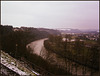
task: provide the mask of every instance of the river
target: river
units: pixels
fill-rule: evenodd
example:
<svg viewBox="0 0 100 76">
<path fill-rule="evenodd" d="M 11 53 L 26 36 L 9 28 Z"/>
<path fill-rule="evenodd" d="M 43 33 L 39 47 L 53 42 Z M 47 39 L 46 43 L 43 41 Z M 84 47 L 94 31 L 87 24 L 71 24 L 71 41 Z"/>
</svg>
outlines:
<svg viewBox="0 0 100 76">
<path fill-rule="evenodd" d="M 54 53 L 49 51 L 49 52 L 46 50 L 43 44 L 44 44 L 44 40 L 47 40 L 49 38 L 45 38 L 43 39 L 37 40 L 33 42 L 32 42 L 26 46 L 29 47 L 30 47 L 32 51 L 32 53 L 36 54 L 40 56 L 52 64 L 53 64 L 58 67 L 65 69 L 67 68 L 67 72 L 68 71 L 74 75 L 77 75 L 75 74 L 80 75 L 84 75 L 82 74 L 86 75 L 90 75 L 91 73 L 91 69 L 90 69 L 86 67 L 85 68 L 86 71 L 83 70 L 83 67 L 85 66 L 79 65 L 76 63 L 72 62 L 68 60 L 66 60 L 68 62 L 65 63 L 65 60 L 59 57 L 58 55 Z M 77 67 L 72 65 L 76 65 L 75 64 L 79 66 L 76 68 Z M 96 76 L 98 75 L 93 75 Z"/>
</svg>

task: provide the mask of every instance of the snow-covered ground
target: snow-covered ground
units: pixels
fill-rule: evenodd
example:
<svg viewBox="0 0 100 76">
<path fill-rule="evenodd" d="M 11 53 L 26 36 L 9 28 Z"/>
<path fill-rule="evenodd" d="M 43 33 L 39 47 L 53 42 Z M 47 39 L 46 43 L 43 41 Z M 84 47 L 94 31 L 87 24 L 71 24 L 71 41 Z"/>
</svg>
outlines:
<svg viewBox="0 0 100 76">
<path fill-rule="evenodd" d="M 1 60 L 1 64 L 7 67 L 18 74 L 21 75 L 29 76 L 30 75 L 34 76 L 39 75 L 39 74 L 34 71 L 31 71 L 22 65 L 19 63 L 21 62 L 19 62 L 15 59 L 6 53 L 5 54 L 2 50 L 1 53 L 1 58 L 0 56 Z"/>
</svg>

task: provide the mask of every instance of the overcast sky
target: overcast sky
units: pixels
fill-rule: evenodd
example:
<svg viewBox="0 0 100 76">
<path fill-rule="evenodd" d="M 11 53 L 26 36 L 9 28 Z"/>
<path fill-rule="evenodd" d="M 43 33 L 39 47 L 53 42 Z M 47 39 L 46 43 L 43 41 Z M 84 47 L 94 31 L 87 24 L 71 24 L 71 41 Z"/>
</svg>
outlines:
<svg viewBox="0 0 100 76">
<path fill-rule="evenodd" d="M 36 27 L 53 28 L 67 28 L 84 29 L 99 29 L 99 1 L 36 1 L 38 2 L 34 1 L 2 1 L 1 4 L 1 24 L 4 25 L 11 25 L 15 27 L 17 26 L 18 27 L 23 26 L 32 27 Z"/>
</svg>

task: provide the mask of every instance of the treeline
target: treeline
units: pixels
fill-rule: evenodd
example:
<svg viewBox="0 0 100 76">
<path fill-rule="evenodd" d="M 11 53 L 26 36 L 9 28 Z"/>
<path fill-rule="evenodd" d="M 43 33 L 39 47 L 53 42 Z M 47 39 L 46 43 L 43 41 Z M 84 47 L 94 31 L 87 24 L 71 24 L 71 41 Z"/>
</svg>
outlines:
<svg viewBox="0 0 100 76">
<path fill-rule="evenodd" d="M 27 55 L 29 56 L 25 56 L 25 60 L 26 59 L 30 62 L 32 62 L 29 64 L 33 65 L 33 69 L 35 67 L 34 64 L 40 68 L 40 72 L 42 70 L 43 72 L 43 69 L 49 73 L 49 75 L 44 74 L 47 76 L 51 75 L 49 76 L 61 75 L 71 75 L 71 74 L 67 72 L 63 69 L 58 67 L 57 66 L 50 63 L 46 60 L 45 61 L 42 57 L 35 54 L 32 54 L 31 51 L 32 51 L 29 47 L 28 50 L 29 51 L 31 52 L 27 52 Z M 36 70 L 39 72 L 37 69 Z M 41 72 L 40 73 L 41 75 Z M 52 74 L 53 74 L 54 75 L 52 75 Z"/>
<path fill-rule="evenodd" d="M 51 34 L 56 35 L 60 35 L 62 33 L 58 30 L 51 29 L 43 28 L 38 28 L 38 30 L 43 31 L 45 31 Z"/>
<path fill-rule="evenodd" d="M 98 43 L 96 41 L 96 44 L 94 45 L 91 44 L 91 46 L 87 47 L 88 43 L 87 45 L 87 41 L 82 41 L 78 38 L 79 37 L 75 38 L 75 41 L 71 41 L 72 37 L 71 35 L 66 35 L 65 37 L 65 41 L 63 41 L 63 37 L 62 36 L 58 36 L 53 35 L 49 36 L 49 40 L 45 40 L 44 45 L 47 50 L 50 51 L 54 52 L 63 58 L 66 58 L 72 61 L 77 63 L 88 67 L 96 70 L 99 70 L 99 47 L 100 47 Z"/>
<path fill-rule="evenodd" d="M 44 31 L 40 31 L 35 28 L 25 28 L 27 27 L 17 28 L 15 29 L 11 26 L 6 26 L 0 25 L 0 50 L 2 50 L 9 54 L 13 57 L 20 60 L 23 58 L 24 58 L 34 64 L 37 65 L 37 66 L 42 68 L 51 73 L 58 75 L 66 75 L 70 74 L 68 73 L 64 70 L 62 68 L 58 68 L 56 65 L 52 65 L 42 58 L 41 57 L 31 53 L 30 51 L 32 51 L 29 47 L 27 50 L 26 45 L 31 42 L 39 39 L 48 37 L 49 33 Z M 32 65 L 32 66 L 34 70 L 34 65 Z"/>
<path fill-rule="evenodd" d="M 26 52 L 26 45 L 31 42 L 35 40 L 48 37 L 49 33 L 44 31 L 43 32 L 38 30 L 35 28 L 30 28 L 24 27 L 18 28 L 14 28 L 11 26 L 6 26 L 0 25 L 0 49 L 8 53 L 14 57 L 17 56 L 18 57 L 25 56 L 26 55 L 25 50 Z M 15 30 L 16 29 L 18 30 Z"/>
</svg>

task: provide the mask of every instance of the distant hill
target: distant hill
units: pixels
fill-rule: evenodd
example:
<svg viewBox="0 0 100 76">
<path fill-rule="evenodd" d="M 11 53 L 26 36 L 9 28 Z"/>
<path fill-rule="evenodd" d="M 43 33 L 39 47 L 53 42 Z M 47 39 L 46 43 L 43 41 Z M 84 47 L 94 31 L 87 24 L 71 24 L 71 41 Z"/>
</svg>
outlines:
<svg viewBox="0 0 100 76">
<path fill-rule="evenodd" d="M 63 29 L 56 29 L 58 30 L 62 33 L 98 33 L 98 31 L 96 30 L 90 30 L 92 29 L 88 30 L 82 30 L 76 29 L 67 28 Z"/>
<path fill-rule="evenodd" d="M 82 31 L 78 29 L 73 29 L 67 28 L 69 29 L 65 28 L 67 29 L 57 29 L 62 33 L 82 33 Z"/>
<path fill-rule="evenodd" d="M 50 34 L 58 35 L 62 33 L 61 32 L 57 30 L 45 28 L 36 28 L 40 31 L 45 31 L 49 33 Z"/>
</svg>

